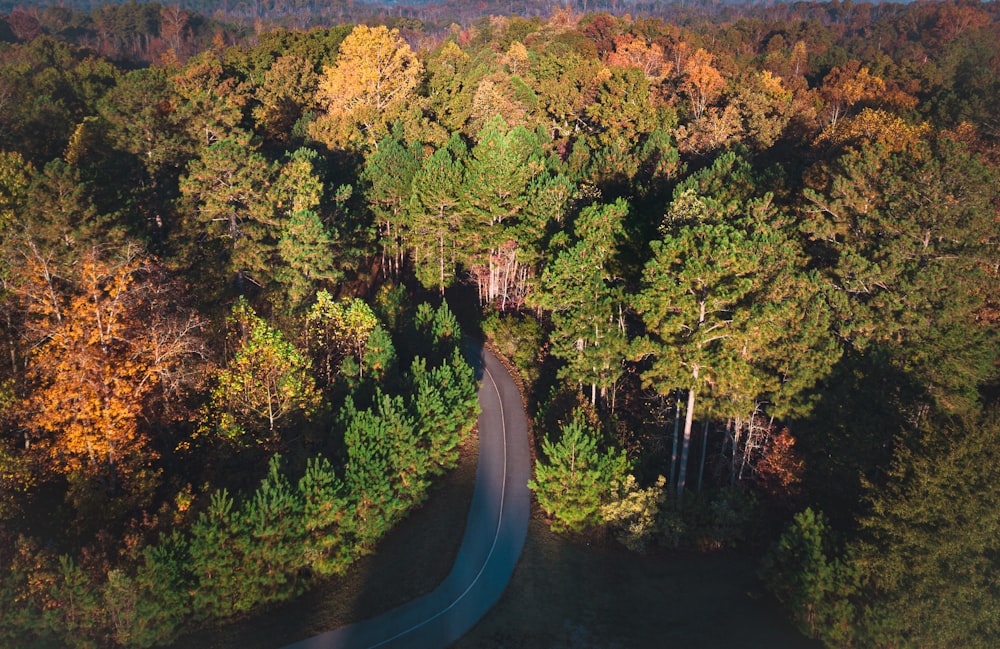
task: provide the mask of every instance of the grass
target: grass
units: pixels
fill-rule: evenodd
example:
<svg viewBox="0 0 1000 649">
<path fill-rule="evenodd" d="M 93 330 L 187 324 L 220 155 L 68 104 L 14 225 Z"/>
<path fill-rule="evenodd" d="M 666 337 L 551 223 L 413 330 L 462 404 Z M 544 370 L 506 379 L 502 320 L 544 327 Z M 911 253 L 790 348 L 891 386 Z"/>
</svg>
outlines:
<svg viewBox="0 0 1000 649">
<path fill-rule="evenodd" d="M 756 559 L 734 553 L 707 555 L 667 552 L 642 556 L 630 553 L 604 537 L 569 537 L 553 534 L 536 510 L 523 554 L 507 590 L 496 607 L 452 649 L 591 648 L 609 649 L 678 647 L 704 649 L 740 647 L 771 647 L 813 649 L 820 646 L 801 637 L 761 589 L 755 575 Z M 175 642 L 175 649 L 274 648 L 379 614 L 433 589 L 448 573 L 459 546 L 474 485 L 477 446 L 473 438 L 463 448 L 459 467 L 443 478 L 426 503 L 385 538 L 376 554 L 357 562 L 345 576 L 325 582 L 295 600 L 214 628 L 199 630 Z"/>
<path fill-rule="evenodd" d="M 616 649 L 653 648 L 731 649 L 735 646 L 750 648 L 814 649 L 821 646 L 802 637 L 761 590 L 755 574 L 756 559 L 732 553 L 703 554 L 668 552 L 643 556 L 628 552 L 612 541 L 555 535 L 537 514 L 531 521 L 525 551 L 499 604 L 468 634 L 451 649 L 588 648 Z"/>
</svg>

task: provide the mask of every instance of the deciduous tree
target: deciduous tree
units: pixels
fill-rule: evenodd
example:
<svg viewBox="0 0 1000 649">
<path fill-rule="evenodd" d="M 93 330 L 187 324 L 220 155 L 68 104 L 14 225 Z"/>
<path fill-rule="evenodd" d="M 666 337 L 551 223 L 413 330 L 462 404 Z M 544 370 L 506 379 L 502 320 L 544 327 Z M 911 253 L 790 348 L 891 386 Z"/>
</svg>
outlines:
<svg viewBox="0 0 1000 649">
<path fill-rule="evenodd" d="M 278 442 L 283 421 L 296 413 L 307 418 L 319 407 L 321 400 L 309 371 L 312 364 L 284 336 L 259 317 L 245 300 L 241 299 L 234 306 L 228 320 L 231 341 L 236 353 L 225 368 L 216 373 L 210 403 L 204 417 L 203 428 L 241 444 L 255 443 L 273 445 Z"/>
<path fill-rule="evenodd" d="M 162 302 L 169 281 L 135 243 L 118 250 L 91 248 L 83 251 L 74 265 L 60 267 L 46 250 L 27 240 L 21 247 L 23 263 L 19 293 L 28 312 L 27 332 L 34 348 L 26 370 L 33 387 L 24 405 L 25 423 L 35 434 L 34 444 L 45 454 L 52 467 L 61 471 L 84 471 L 97 474 L 110 471 L 112 478 L 146 465 L 157 455 L 151 444 L 147 410 L 159 396 L 176 396 L 176 389 L 183 376 L 179 367 L 196 351 L 197 319 L 176 313 Z"/>
<path fill-rule="evenodd" d="M 409 109 L 422 72 L 422 64 L 396 30 L 381 26 L 371 27 L 359 24 L 341 43 L 335 66 L 327 68 L 319 81 L 318 100 L 325 112 L 312 126 L 313 135 L 333 148 L 362 145 L 372 146 L 388 132 L 388 127 L 401 117 Z"/>
</svg>

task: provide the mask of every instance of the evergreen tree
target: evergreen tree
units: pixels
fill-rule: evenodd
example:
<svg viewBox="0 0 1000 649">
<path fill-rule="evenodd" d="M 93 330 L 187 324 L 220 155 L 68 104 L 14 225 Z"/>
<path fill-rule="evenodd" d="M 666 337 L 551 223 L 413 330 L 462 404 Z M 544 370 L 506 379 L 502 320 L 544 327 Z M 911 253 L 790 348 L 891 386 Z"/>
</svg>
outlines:
<svg viewBox="0 0 1000 649">
<path fill-rule="evenodd" d="M 424 161 L 419 171 L 414 176 L 408 209 L 409 223 L 409 239 L 408 244 L 411 249 L 416 276 L 425 288 L 437 287 L 441 293 L 454 282 L 454 267 L 457 257 L 458 236 L 462 226 L 462 186 L 466 148 L 460 137 L 456 135 L 449 142 L 447 147 L 439 149 Z"/>
<path fill-rule="evenodd" d="M 408 414 L 401 397 L 392 397 L 377 390 L 374 408 L 358 411 L 349 399 L 341 415 L 345 425 L 344 441 L 347 453 L 345 480 L 355 504 L 357 525 L 355 531 L 356 544 L 361 552 L 370 551 L 372 546 L 399 518 L 409 507 L 423 499 L 428 485 L 427 477 L 429 462 L 425 447 L 415 433 L 413 420 Z"/>
<path fill-rule="evenodd" d="M 855 640 L 857 613 L 850 599 L 856 592 L 859 578 L 856 567 L 836 556 L 837 550 L 833 547 L 831 531 L 822 513 L 816 513 L 810 508 L 797 515 L 764 560 L 761 573 L 768 588 L 790 611 L 794 621 L 802 632 L 812 638 L 821 638 L 829 646 L 851 646 Z"/>
<path fill-rule="evenodd" d="M 272 182 L 272 167 L 262 155 L 250 148 L 248 134 L 234 134 L 209 145 L 189 166 L 187 174 L 181 179 L 180 189 L 198 226 L 185 228 L 184 234 L 192 239 L 187 245 L 194 243 L 194 231 L 202 230 L 198 251 L 188 250 L 195 260 L 212 259 L 217 273 L 219 256 L 225 260 L 225 267 L 241 289 L 246 281 L 265 286 L 270 277 L 277 234 L 274 227 L 273 209 L 265 197 Z M 214 254 L 205 255 L 205 241 L 212 245 Z"/>
<path fill-rule="evenodd" d="M 196 617 L 202 620 L 228 616 L 247 608 L 242 597 L 242 582 L 248 577 L 244 573 L 247 567 L 241 560 L 237 549 L 241 533 L 238 509 L 233 498 L 224 490 L 212 494 L 209 508 L 201 513 L 191 528 L 190 553 L 190 569 L 196 586 L 192 591 L 191 609 Z"/>
<path fill-rule="evenodd" d="M 534 478 L 529 484 L 541 506 L 551 518 L 553 530 L 578 532 L 600 521 L 601 506 L 610 498 L 613 482 L 623 483 L 629 465 L 623 452 L 614 450 L 602 452 L 599 447 L 599 432 L 585 423 L 581 412 L 577 410 L 569 422 L 562 427 L 558 439 L 546 435 L 542 445 L 544 459 L 536 462 Z"/>
<path fill-rule="evenodd" d="M 538 290 L 530 297 L 533 304 L 550 310 L 554 329 L 552 335 L 553 355 L 566 361 L 560 375 L 582 385 L 590 385 L 591 403 L 596 403 L 598 389 L 604 397 L 607 390 L 613 390 L 623 370 L 623 362 L 628 354 L 624 310 L 624 294 L 614 272 L 615 257 L 623 232 L 623 223 L 628 211 L 628 204 L 620 198 L 615 204 L 588 207 L 578 216 L 574 228 L 576 242 L 561 251 L 542 273 Z"/>
<path fill-rule="evenodd" d="M 343 482 L 330 462 L 326 458 L 318 457 L 309 459 L 304 473 L 297 486 L 303 505 L 303 525 L 306 536 L 302 549 L 302 561 L 319 577 L 343 573 L 353 558 L 348 540 L 353 531 L 354 521 L 349 512 L 349 499 Z"/>
<path fill-rule="evenodd" d="M 864 601 L 871 602 L 862 625 L 864 645 L 990 648 L 1000 636 L 1000 496 L 1000 453 L 996 444 L 1000 434 L 1000 418 L 995 408 L 975 419 L 929 424 L 921 434 L 901 436 L 885 485 L 871 488 L 871 511 L 860 518 L 861 537 L 853 546 L 855 560 L 865 579 Z"/>
<path fill-rule="evenodd" d="M 421 149 L 417 143 L 406 145 L 397 126 L 392 135 L 386 136 L 366 158 L 361 178 L 367 185 L 365 196 L 375 216 L 379 230 L 384 262 L 393 275 L 399 275 L 408 235 L 409 222 L 406 217 L 414 179 L 421 167 Z"/>
</svg>

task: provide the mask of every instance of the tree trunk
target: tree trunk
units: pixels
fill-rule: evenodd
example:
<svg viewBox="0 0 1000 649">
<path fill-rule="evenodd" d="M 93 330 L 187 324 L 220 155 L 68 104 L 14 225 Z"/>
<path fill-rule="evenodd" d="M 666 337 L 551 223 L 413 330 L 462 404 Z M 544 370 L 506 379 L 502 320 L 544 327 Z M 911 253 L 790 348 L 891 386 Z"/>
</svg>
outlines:
<svg viewBox="0 0 1000 649">
<path fill-rule="evenodd" d="M 439 236 L 439 287 L 440 293 L 443 297 L 445 291 L 444 280 L 444 256 L 443 252 L 444 248 L 444 236 L 443 234 Z"/>
<path fill-rule="evenodd" d="M 732 453 L 730 465 L 731 474 L 730 479 L 731 486 L 735 486 L 736 482 L 737 470 L 736 465 L 738 448 L 742 430 L 742 420 L 738 417 L 736 417 L 732 432 Z"/>
<path fill-rule="evenodd" d="M 680 506 L 686 482 L 687 465 L 690 443 L 690 438 L 693 420 L 693 415 L 695 400 L 695 389 L 691 388 L 688 392 L 687 406 L 687 410 L 685 414 L 685 421 L 684 432 L 682 440 L 679 469 L 678 473 L 677 492 L 678 506 Z"/>
<path fill-rule="evenodd" d="M 678 453 L 680 414 L 681 410 L 680 405 L 680 389 L 675 390 L 675 418 L 673 434 L 671 460 L 669 476 L 669 483 L 672 488 L 676 485 L 676 469 Z"/>
</svg>

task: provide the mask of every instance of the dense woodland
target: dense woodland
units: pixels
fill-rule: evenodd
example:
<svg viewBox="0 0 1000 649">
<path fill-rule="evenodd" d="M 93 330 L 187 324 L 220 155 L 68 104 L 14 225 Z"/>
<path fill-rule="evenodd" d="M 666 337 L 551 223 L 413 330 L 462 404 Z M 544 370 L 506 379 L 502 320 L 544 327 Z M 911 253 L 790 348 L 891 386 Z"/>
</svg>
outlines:
<svg viewBox="0 0 1000 649">
<path fill-rule="evenodd" d="M 552 527 L 574 534 L 610 534 L 636 552 L 741 548 L 761 555 L 761 579 L 804 633 L 834 647 L 992 647 L 1000 638 L 1000 382 L 1000 21 L 999 6 L 961 1 L 884 5 L 833 3 L 719 9 L 673 8 L 673 20 L 561 9 L 540 17 L 497 16 L 448 23 L 416 13 L 301 30 L 239 25 L 179 7 L 129 3 L 86 10 L 15 8 L 0 18 L 0 552 L 0 645 L 142 648 L 167 643 L 186 630 L 289 598 L 343 570 L 425 497 L 434 477 L 452 466 L 477 414 L 473 371 L 461 354 L 459 322 L 441 295 L 519 368 L 535 423 L 538 462 L 531 486 Z"/>
</svg>

